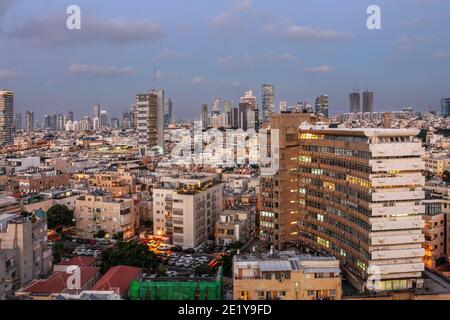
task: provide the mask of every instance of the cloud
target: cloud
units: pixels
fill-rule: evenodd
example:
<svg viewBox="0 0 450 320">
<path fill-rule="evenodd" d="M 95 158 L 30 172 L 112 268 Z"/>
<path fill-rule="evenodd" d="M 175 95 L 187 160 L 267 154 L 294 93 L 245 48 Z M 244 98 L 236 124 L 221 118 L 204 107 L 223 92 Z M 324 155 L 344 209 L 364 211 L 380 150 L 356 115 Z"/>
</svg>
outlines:
<svg viewBox="0 0 450 320">
<path fill-rule="evenodd" d="M 450 58 L 450 53 L 446 51 L 440 51 L 442 52 L 437 52 L 432 55 L 432 58 L 438 60 L 445 60 Z"/>
<path fill-rule="evenodd" d="M 244 12 L 250 10 L 252 6 L 252 0 L 241 0 L 234 4 L 233 9 L 238 12 Z"/>
<path fill-rule="evenodd" d="M 220 29 L 227 28 L 231 28 L 235 23 L 235 19 L 233 18 L 233 14 L 230 12 L 221 12 L 213 18 L 212 23 L 215 28 Z"/>
<path fill-rule="evenodd" d="M 218 63 L 222 65 L 232 66 L 245 65 L 253 65 L 257 63 L 271 61 L 282 61 L 280 62 L 289 61 L 293 61 L 298 59 L 290 53 L 286 52 L 276 53 L 270 52 L 263 54 L 254 56 L 250 56 L 247 51 L 239 55 L 231 55 L 218 58 Z"/>
<path fill-rule="evenodd" d="M 8 33 L 8 36 L 29 41 L 37 45 L 71 45 L 80 44 L 105 43 L 117 43 L 124 44 L 136 42 L 154 41 L 164 36 L 163 30 L 157 23 L 148 20 L 134 21 L 123 19 L 102 20 L 91 17 L 84 17 L 82 20 L 81 30 L 68 30 L 66 27 L 66 22 L 63 16 L 54 16 L 43 19 L 30 20 L 16 29 Z"/>
<path fill-rule="evenodd" d="M 155 60 L 157 62 L 159 62 L 174 58 L 180 57 L 181 55 L 181 54 L 173 50 L 172 50 L 165 48 L 156 55 Z"/>
<path fill-rule="evenodd" d="M 19 79 L 22 75 L 22 72 L 17 70 L 5 69 L 0 69 L 0 81 L 10 81 Z"/>
<path fill-rule="evenodd" d="M 295 40 L 312 41 L 328 41 L 346 39 L 352 36 L 347 32 L 341 32 L 336 30 L 330 29 L 313 28 L 309 27 L 300 26 L 292 24 L 282 24 L 284 25 L 276 24 L 269 24 L 264 27 L 264 30 L 287 39 Z"/>
<path fill-rule="evenodd" d="M 162 79 L 172 79 L 178 77 L 178 73 L 176 72 L 165 72 L 158 70 L 156 72 L 156 78 L 157 80 Z"/>
<path fill-rule="evenodd" d="M 67 70 L 70 74 L 75 75 L 95 77 L 113 77 L 128 76 L 134 74 L 133 68 L 129 67 L 106 66 L 102 65 L 93 65 L 73 63 Z"/>
<path fill-rule="evenodd" d="M 16 1 L 17 3 L 17 0 L 0 0 L 0 18 L 8 13 L 11 8 Z"/>
<path fill-rule="evenodd" d="M 329 73 L 334 71 L 336 69 L 333 67 L 327 66 L 325 65 L 321 65 L 323 66 L 313 67 L 308 67 L 304 68 L 304 71 L 308 73 Z"/>
<path fill-rule="evenodd" d="M 202 76 L 195 76 L 192 80 L 193 84 L 199 85 L 202 84 L 206 83 L 206 79 Z"/>
</svg>

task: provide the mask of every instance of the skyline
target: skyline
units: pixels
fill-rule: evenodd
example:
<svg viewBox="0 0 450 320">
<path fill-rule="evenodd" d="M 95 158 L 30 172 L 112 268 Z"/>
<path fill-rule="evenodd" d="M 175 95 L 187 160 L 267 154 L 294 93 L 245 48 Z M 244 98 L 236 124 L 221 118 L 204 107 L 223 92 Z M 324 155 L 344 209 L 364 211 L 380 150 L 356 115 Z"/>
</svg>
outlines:
<svg viewBox="0 0 450 320">
<path fill-rule="evenodd" d="M 274 8 L 271 1 L 198 1 L 190 4 L 174 0 L 167 3 L 130 1 L 127 6 L 77 0 L 82 12 L 82 30 L 65 30 L 66 10 L 71 1 L 39 1 L 32 2 L 3 0 L 0 4 L 0 49 L 3 58 L 0 62 L 0 86 L 16 93 L 15 113 L 33 110 L 39 119 L 47 113 L 74 111 L 77 117 L 91 114 L 92 106 L 99 103 L 113 116 L 119 116 L 130 105 L 135 103 L 135 95 L 156 88 L 162 88 L 174 102 L 174 118 L 197 119 L 202 103 L 211 104 L 215 97 L 237 101 L 244 91 L 253 89 L 261 109 L 261 83 L 276 85 L 276 108 L 280 99 L 292 104 L 326 94 L 330 97 L 330 114 L 349 111 L 349 93 L 358 88 L 362 91 L 368 86 L 375 94 L 375 111 L 390 111 L 409 106 L 418 111 L 439 110 L 440 99 L 450 95 L 450 90 L 443 80 L 450 70 L 450 42 L 445 32 L 450 24 L 450 7 L 445 0 L 378 2 L 382 10 L 382 30 L 367 30 L 366 25 L 368 1 L 355 1 L 336 7 L 337 1 L 324 0 L 314 4 L 295 1 L 280 1 Z M 157 83 L 153 82 L 153 71 L 156 65 Z M 421 91 L 426 83 L 428 92 Z"/>
</svg>

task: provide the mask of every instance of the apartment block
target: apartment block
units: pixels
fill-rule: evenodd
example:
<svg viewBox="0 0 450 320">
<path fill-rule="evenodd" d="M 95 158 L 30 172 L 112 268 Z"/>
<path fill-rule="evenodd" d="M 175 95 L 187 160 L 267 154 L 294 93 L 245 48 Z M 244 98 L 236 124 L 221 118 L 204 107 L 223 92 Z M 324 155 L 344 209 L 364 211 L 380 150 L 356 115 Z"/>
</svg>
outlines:
<svg viewBox="0 0 450 320">
<path fill-rule="evenodd" d="M 63 173 L 57 170 L 31 169 L 15 177 L 19 184 L 19 192 L 26 194 L 29 193 L 37 193 L 48 190 L 52 188 L 56 188 L 67 187 L 69 183 L 69 176 L 67 173 Z"/>
<path fill-rule="evenodd" d="M 233 300 L 340 300 L 342 296 L 342 286 L 341 271 L 339 265 L 339 261 L 333 257 L 327 256 L 322 257 L 307 255 L 298 255 L 294 252 L 284 251 L 279 253 L 256 256 L 258 255 L 236 255 L 233 259 Z"/>
<path fill-rule="evenodd" d="M 207 241 L 209 237 L 213 236 L 215 231 L 215 224 L 221 214 L 223 207 L 222 201 L 223 185 L 216 176 L 187 175 L 185 176 L 163 177 L 159 186 L 153 189 L 153 216 L 154 234 L 160 236 L 169 236 L 174 244 L 186 248 L 194 248 Z"/>
<path fill-rule="evenodd" d="M 135 191 L 135 179 L 133 175 L 128 171 L 123 169 L 116 169 L 118 170 L 101 172 L 93 175 L 89 180 L 89 186 L 101 188 L 113 194 L 114 197 L 119 197 L 126 196 Z"/>
<path fill-rule="evenodd" d="M 217 245 L 226 246 L 236 242 L 246 243 L 254 237 L 255 230 L 256 208 L 253 206 L 243 206 L 237 204 L 221 213 L 218 221 L 216 222 L 215 237 Z"/>
<path fill-rule="evenodd" d="M 135 232 L 135 220 L 138 219 L 137 211 L 135 208 L 133 199 L 125 198 L 114 198 L 112 194 L 98 190 L 96 190 L 88 194 L 80 196 L 76 201 L 74 215 L 76 222 L 76 232 L 80 237 L 93 239 L 100 230 L 104 230 L 106 238 L 110 238 L 123 231 L 124 239 L 128 239 L 134 236 Z"/>
<path fill-rule="evenodd" d="M 422 284 L 421 276 L 424 269 L 422 244 L 425 239 L 422 230 L 425 224 L 422 218 L 425 208 L 422 202 L 425 196 L 423 189 L 425 180 L 422 174 L 424 149 L 416 136 L 419 130 L 399 129 L 344 129 L 302 128 L 295 134 L 286 133 L 287 146 L 281 145 L 279 150 L 289 150 L 280 155 L 280 171 L 284 180 L 262 181 L 262 195 L 265 191 L 272 197 L 264 198 L 260 224 L 264 235 L 278 234 L 279 238 L 300 241 L 310 247 L 327 252 L 340 259 L 348 280 L 360 291 L 372 290 L 383 291 L 409 289 Z M 280 212 L 279 208 L 284 206 L 285 210 Z"/>
</svg>

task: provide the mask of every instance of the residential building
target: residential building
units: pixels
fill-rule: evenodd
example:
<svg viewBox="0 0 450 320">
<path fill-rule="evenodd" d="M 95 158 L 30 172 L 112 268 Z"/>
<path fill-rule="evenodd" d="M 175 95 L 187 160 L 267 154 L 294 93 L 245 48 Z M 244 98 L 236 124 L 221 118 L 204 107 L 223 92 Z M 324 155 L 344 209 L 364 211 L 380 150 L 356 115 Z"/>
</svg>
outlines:
<svg viewBox="0 0 450 320">
<path fill-rule="evenodd" d="M 25 114 L 25 131 L 26 133 L 30 133 L 34 131 L 34 121 L 35 123 L 34 116 L 34 112 L 32 111 L 27 111 Z"/>
<path fill-rule="evenodd" d="M 321 95 L 315 98 L 315 112 L 324 116 L 328 118 L 329 114 L 329 100 L 328 95 Z"/>
<path fill-rule="evenodd" d="M 245 244 L 254 237 L 255 233 L 256 209 L 254 206 L 243 206 L 237 204 L 225 210 L 220 214 L 219 219 L 216 223 L 215 235 L 216 245 L 227 246 L 233 243 L 239 242 Z"/>
<path fill-rule="evenodd" d="M 342 296 L 342 285 L 341 272 L 338 260 L 331 256 L 298 255 L 294 252 L 286 251 L 262 255 L 242 255 L 238 254 L 233 257 L 233 300 L 340 300 Z"/>
<path fill-rule="evenodd" d="M 19 185 L 19 192 L 26 194 L 29 193 L 38 193 L 53 188 L 59 188 L 68 186 L 69 182 L 69 176 L 67 173 L 63 173 L 57 170 L 50 169 L 50 170 L 34 168 L 25 171 L 16 176 L 16 180 L 18 181 Z"/>
<path fill-rule="evenodd" d="M 158 95 L 151 93 L 145 94 L 138 94 L 136 99 L 137 121 L 138 140 L 139 148 L 139 154 L 143 156 L 149 153 L 152 149 L 158 145 L 158 133 L 157 129 L 158 115 Z"/>
<path fill-rule="evenodd" d="M 186 248 L 195 248 L 209 239 L 209 237 L 214 235 L 215 229 L 215 224 L 221 214 L 223 206 L 222 200 L 223 186 L 215 176 L 187 175 L 186 176 L 166 177 L 161 178 L 161 184 L 153 188 L 153 224 L 154 234 L 158 236 L 169 236 L 174 244 Z"/>
<path fill-rule="evenodd" d="M 93 239 L 100 230 L 105 231 L 105 238 L 112 238 L 119 233 L 123 233 L 124 240 L 134 237 L 137 217 L 137 211 L 134 206 L 134 200 L 126 198 L 115 198 L 109 193 L 98 190 L 95 190 L 90 193 L 79 197 L 76 201 L 74 215 L 76 222 L 75 233 L 84 238 L 88 238 Z"/>
<path fill-rule="evenodd" d="M 14 107 L 14 93 L 10 91 L 4 90 L 0 90 L 0 146 L 13 144 L 14 140 L 14 125 L 13 121 Z"/>
</svg>

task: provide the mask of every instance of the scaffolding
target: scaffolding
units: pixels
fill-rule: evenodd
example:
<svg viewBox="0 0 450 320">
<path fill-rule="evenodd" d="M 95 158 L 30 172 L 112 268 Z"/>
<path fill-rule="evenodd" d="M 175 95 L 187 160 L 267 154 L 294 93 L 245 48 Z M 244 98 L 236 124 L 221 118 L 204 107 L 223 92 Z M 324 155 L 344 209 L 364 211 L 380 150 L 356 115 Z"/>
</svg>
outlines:
<svg viewBox="0 0 450 320">
<path fill-rule="evenodd" d="M 130 298 L 132 300 L 223 300 L 223 279 L 221 267 L 219 268 L 216 278 L 213 280 L 204 278 L 192 280 L 172 280 L 134 281 L 131 283 Z"/>
</svg>

